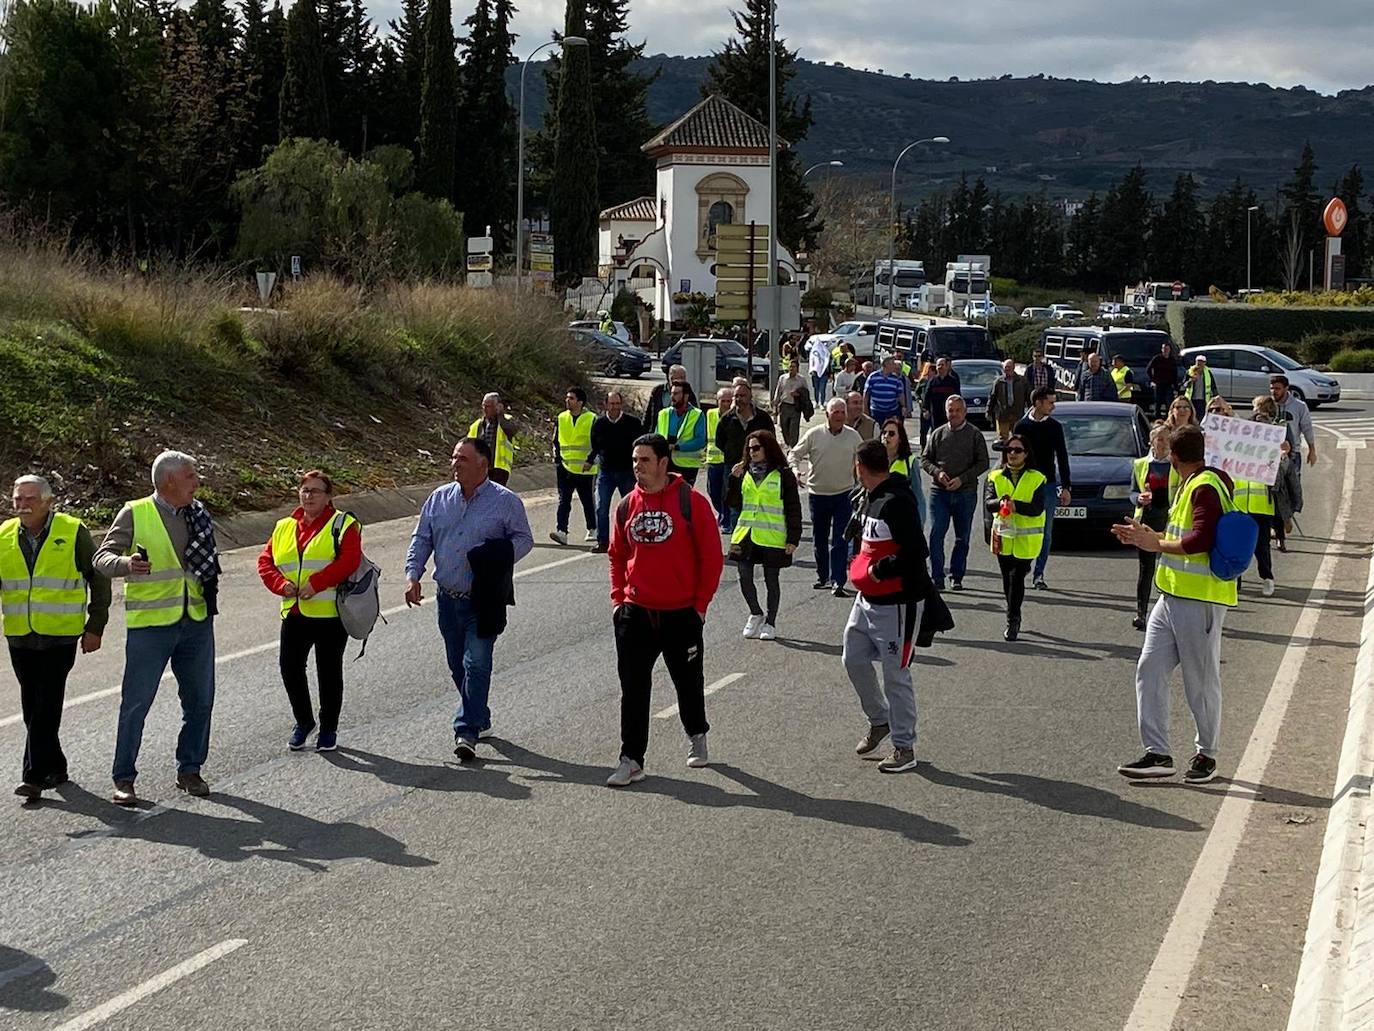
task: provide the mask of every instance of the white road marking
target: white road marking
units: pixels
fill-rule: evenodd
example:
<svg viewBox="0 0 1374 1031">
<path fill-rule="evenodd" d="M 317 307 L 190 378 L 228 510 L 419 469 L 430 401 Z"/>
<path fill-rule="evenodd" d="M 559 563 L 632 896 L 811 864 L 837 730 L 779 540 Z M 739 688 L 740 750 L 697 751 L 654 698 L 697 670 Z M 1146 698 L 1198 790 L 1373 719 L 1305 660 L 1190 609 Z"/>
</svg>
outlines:
<svg viewBox="0 0 1374 1031">
<path fill-rule="evenodd" d="M 725 676 L 707 686 L 704 690 L 704 696 L 708 696 L 713 694 L 732 683 L 743 678 L 745 674 L 737 672 Z M 679 711 L 679 704 L 675 703 L 654 715 L 658 719 L 664 719 L 676 715 Z"/>
<path fill-rule="evenodd" d="M 1223 798 L 1211 829 L 1125 1027 L 1126 1031 L 1170 1031 L 1184 994 L 1253 807 L 1254 798 L 1229 793 Z M 1261 784 L 1322 612 L 1321 599 L 1328 595 L 1340 557 L 1337 543 L 1329 544 L 1247 745 L 1231 779 Z M 1354 493 L 1356 451 L 1346 450 L 1341 501 L 1331 534 L 1333 543 L 1345 539 Z"/>
<path fill-rule="evenodd" d="M 543 571 L 593 557 L 594 552 L 584 552 L 515 572 L 513 579 L 519 579 Z M 64 703 L 64 711 L 80 705 L 119 695 L 122 688 L 117 685 L 67 699 Z M 216 666 L 277 649 L 280 642 L 271 641 L 217 657 Z M 0 718 L 0 729 L 22 723 L 22 712 Z M 410 607 L 402 604 L 381 611 L 382 616 L 389 617 L 405 612 Z M 172 680 L 170 670 L 161 677 L 162 682 Z"/>
<path fill-rule="evenodd" d="M 57 1027 L 54 1031 L 84 1031 L 101 1023 L 149 996 L 166 988 L 247 944 L 244 939 L 228 939 L 165 971 L 104 1003 Z"/>
</svg>

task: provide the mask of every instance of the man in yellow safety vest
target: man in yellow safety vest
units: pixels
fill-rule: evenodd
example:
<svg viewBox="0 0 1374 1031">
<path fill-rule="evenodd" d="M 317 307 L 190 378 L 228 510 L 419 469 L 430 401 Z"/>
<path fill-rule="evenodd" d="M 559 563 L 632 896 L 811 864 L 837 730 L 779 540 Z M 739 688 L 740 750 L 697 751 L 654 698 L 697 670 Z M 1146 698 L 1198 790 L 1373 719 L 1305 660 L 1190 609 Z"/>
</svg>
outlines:
<svg viewBox="0 0 1374 1031">
<path fill-rule="evenodd" d="M 212 586 L 218 575 L 218 554 L 210 515 L 195 495 L 200 482 L 195 458 L 179 451 L 164 451 L 152 464 L 153 495 L 125 504 L 96 551 L 94 566 L 103 576 L 126 578 L 125 593 L 127 640 L 113 772 L 113 802 L 127 806 L 138 804 L 134 780 L 145 720 L 169 663 L 176 679 L 183 717 L 176 750 L 177 788 L 197 797 L 210 794 L 200 771 L 207 758 L 215 687 L 215 652 Z"/>
<path fill-rule="evenodd" d="M 490 391 L 483 398 L 481 416 L 471 424 L 467 436 L 485 441 L 494 456 L 488 477 L 498 485 L 507 486 L 512 471 L 516 446 L 514 442 L 518 429 L 516 422 L 505 413 L 505 405 L 499 393 Z"/>
<path fill-rule="evenodd" d="M 12 499 L 15 517 L 0 524 L 0 604 L 3 608 L 3 628 L 20 693 L 21 713 L 27 733 L 21 780 L 14 793 L 27 800 L 37 800 L 43 792 L 68 782 L 68 765 L 58 737 L 67 679 L 75 662 L 78 646 L 84 654 L 99 650 L 112 594 L 109 581 L 95 572 L 93 564 L 94 544 L 89 530 L 76 517 L 53 511 L 53 494 L 47 479 L 30 474 L 15 480 Z"/>
<path fill-rule="evenodd" d="M 680 475 L 688 485 L 694 487 L 706 453 L 707 440 L 706 421 L 700 408 L 689 401 L 686 383 L 673 382 L 671 393 L 671 406 L 658 413 L 656 432 L 668 440 L 671 448 L 669 470 Z"/>
<path fill-rule="evenodd" d="M 555 457 L 558 497 L 556 513 L 556 529 L 550 533 L 550 538 L 560 545 L 568 544 L 568 527 L 571 514 L 572 494 L 576 492 L 581 503 L 586 527 L 585 542 L 597 542 L 596 513 L 593 491 L 596 480 L 597 467 L 592 454 L 592 427 L 597 417 L 586 408 L 586 391 L 578 385 L 569 388 L 565 396 L 566 410 L 558 415 Z"/>
<path fill-rule="evenodd" d="M 1134 397 L 1135 386 L 1132 373 L 1121 353 L 1113 354 L 1110 374 L 1117 392 L 1117 399 L 1122 402 L 1131 402 Z"/>
<path fill-rule="evenodd" d="M 1213 576 L 1208 560 L 1222 515 L 1234 509 L 1231 480 L 1224 474 L 1204 466 L 1204 436 L 1199 426 L 1177 426 L 1170 435 L 1170 460 L 1181 480 L 1163 534 L 1134 519 L 1112 528 L 1114 535 L 1124 543 L 1159 553 L 1156 581 L 1160 596 L 1149 616 L 1144 645 L 1137 664 L 1136 683 L 1139 729 L 1145 755 L 1117 768 L 1128 779 L 1170 777 L 1176 772 L 1169 748 L 1169 681 L 1174 669 L 1181 666 L 1185 695 L 1197 726 L 1197 751 L 1183 777 L 1187 783 L 1202 784 L 1215 778 L 1221 704 L 1220 660 L 1222 628 L 1226 608 L 1237 604 L 1237 582 Z"/>
</svg>

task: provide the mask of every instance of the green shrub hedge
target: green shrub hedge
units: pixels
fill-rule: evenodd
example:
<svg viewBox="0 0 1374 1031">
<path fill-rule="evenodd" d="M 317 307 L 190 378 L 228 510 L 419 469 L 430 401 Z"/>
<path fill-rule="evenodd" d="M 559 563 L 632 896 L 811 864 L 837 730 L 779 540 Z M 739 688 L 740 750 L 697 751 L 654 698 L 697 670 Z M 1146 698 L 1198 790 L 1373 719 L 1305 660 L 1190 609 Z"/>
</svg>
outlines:
<svg viewBox="0 0 1374 1031">
<path fill-rule="evenodd" d="M 1168 306 L 1166 314 L 1170 335 L 1180 346 L 1189 347 L 1225 343 L 1252 343 L 1262 341 L 1276 341 L 1297 345 L 1305 338 L 1319 334 L 1374 333 L 1374 308 L 1269 307 L 1250 304 L 1213 304 L 1175 303 Z"/>
<path fill-rule="evenodd" d="M 1336 354 L 1330 362 L 1331 367 L 1334 372 L 1349 373 L 1374 373 L 1374 349 L 1358 349 L 1342 351 Z"/>
</svg>

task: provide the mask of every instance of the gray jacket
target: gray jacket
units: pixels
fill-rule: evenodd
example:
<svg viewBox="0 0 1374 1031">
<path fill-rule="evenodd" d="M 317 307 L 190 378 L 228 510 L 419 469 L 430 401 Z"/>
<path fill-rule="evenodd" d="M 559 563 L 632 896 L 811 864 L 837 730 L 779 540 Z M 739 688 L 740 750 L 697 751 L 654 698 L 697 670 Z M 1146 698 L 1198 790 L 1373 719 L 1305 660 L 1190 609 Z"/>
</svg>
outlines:
<svg viewBox="0 0 1374 1031">
<path fill-rule="evenodd" d="M 941 469 L 953 478 L 959 478 L 961 483 L 957 493 L 977 491 L 979 477 L 988 470 L 990 462 L 986 442 L 982 432 L 966 420 L 956 431 L 948 422 L 931 431 L 920 465 L 933 479 L 932 490 L 944 490 L 934 478 Z"/>
<path fill-rule="evenodd" d="M 1290 442 L 1296 449 L 1299 438 L 1310 447 L 1314 445 L 1314 433 L 1310 411 L 1305 403 L 1290 393 L 1280 408 L 1283 417 L 1290 427 Z"/>
</svg>

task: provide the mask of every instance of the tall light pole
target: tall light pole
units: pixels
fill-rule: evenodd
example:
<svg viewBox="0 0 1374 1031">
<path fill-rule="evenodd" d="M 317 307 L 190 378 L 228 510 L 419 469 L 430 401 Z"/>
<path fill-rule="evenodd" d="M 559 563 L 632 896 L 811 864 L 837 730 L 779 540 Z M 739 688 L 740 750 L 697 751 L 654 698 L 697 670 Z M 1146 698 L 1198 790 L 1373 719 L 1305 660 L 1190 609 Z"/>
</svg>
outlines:
<svg viewBox="0 0 1374 1031">
<path fill-rule="evenodd" d="M 777 107 L 776 28 L 776 0 L 770 0 L 768 14 L 769 76 L 769 164 L 770 198 L 767 283 L 771 300 L 770 327 L 768 331 L 769 371 L 768 378 L 770 397 L 775 390 L 779 372 L 780 355 L 776 325 L 779 320 L 781 306 L 777 303 L 778 269 L 778 174 Z M 747 355 L 752 355 L 754 340 L 749 340 Z M 752 362 L 746 373 L 752 378 Z"/>
<path fill-rule="evenodd" d="M 889 281 L 888 298 L 888 317 L 892 318 L 895 287 L 895 275 L 894 271 L 895 255 L 896 210 L 895 197 L 895 186 L 898 167 L 903 157 L 916 146 L 929 143 L 938 144 L 949 144 L 949 137 L 937 136 L 931 138 L 921 139 L 911 143 L 901 150 L 893 164 L 890 189 L 889 256 L 889 262 L 887 272 Z"/>
<path fill-rule="evenodd" d="M 843 161 L 839 160 L 831 160 L 829 161 L 821 162 L 814 165 L 805 170 L 802 176 L 803 180 L 813 172 L 823 167 L 836 167 L 834 168 L 844 167 Z"/>
<path fill-rule="evenodd" d="M 1247 207 L 1247 247 L 1246 251 L 1247 261 L 1247 284 L 1246 288 L 1247 300 L 1250 294 L 1252 286 L 1251 281 L 1251 216 L 1253 212 L 1259 210 L 1259 206 L 1254 205 Z"/>
<path fill-rule="evenodd" d="M 588 46 L 588 39 L 578 36 L 565 36 L 560 40 L 551 40 L 532 50 L 521 66 L 517 132 L 517 213 L 515 238 L 516 276 L 516 292 L 521 290 L 524 259 L 523 237 L 524 231 L 524 194 L 523 190 L 524 168 L 524 126 L 525 76 L 529 65 L 533 58 L 542 51 L 560 44 L 565 50 L 570 47 Z"/>
</svg>

